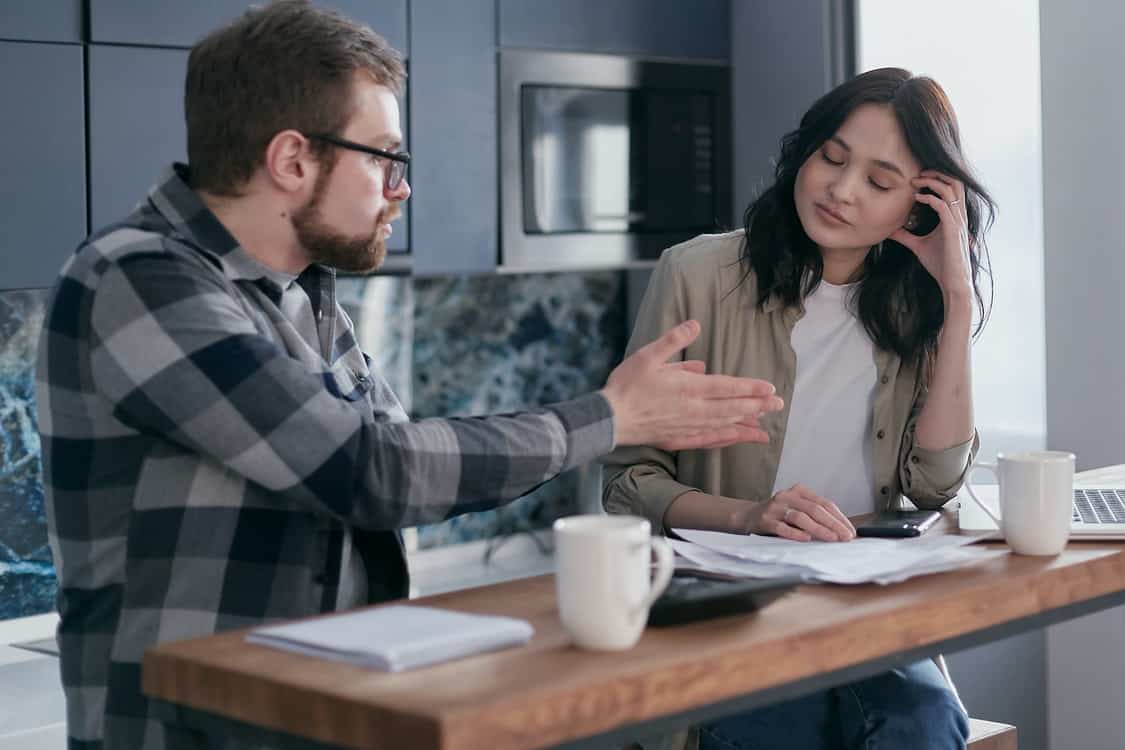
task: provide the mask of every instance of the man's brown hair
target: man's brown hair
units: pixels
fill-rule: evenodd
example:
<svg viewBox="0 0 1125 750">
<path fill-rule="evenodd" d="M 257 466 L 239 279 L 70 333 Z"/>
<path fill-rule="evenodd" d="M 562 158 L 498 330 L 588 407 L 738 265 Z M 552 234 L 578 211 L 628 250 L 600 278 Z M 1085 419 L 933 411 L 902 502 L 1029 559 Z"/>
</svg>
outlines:
<svg viewBox="0 0 1125 750">
<path fill-rule="evenodd" d="M 352 114 L 351 86 L 355 71 L 367 71 L 376 82 L 401 94 L 405 71 L 400 54 L 377 33 L 334 12 L 311 6 L 306 0 L 278 0 L 263 7 L 251 8 L 232 24 L 212 32 L 193 47 L 189 57 L 184 99 L 192 187 L 217 194 L 236 195 L 262 161 L 267 144 L 280 130 L 293 129 L 306 134 L 340 132 Z M 324 145 L 314 142 L 312 146 L 323 152 Z"/>
</svg>

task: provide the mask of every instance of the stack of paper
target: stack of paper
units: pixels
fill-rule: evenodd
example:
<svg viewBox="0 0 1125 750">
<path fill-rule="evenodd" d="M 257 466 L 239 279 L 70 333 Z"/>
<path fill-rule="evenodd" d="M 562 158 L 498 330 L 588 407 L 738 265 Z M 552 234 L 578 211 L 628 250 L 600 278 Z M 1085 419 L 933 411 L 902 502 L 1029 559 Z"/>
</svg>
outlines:
<svg viewBox="0 0 1125 750">
<path fill-rule="evenodd" d="M 669 540 L 676 552 L 695 566 L 731 575 L 757 578 L 784 575 L 798 575 L 807 580 L 847 584 L 872 582 L 888 584 L 925 574 L 950 570 L 1004 555 L 1007 551 L 968 547 L 977 537 L 937 534 L 902 540 L 863 538 L 841 543 L 815 542 L 800 542 L 758 535 L 741 535 L 676 528 L 676 533 L 687 541 Z"/>
<path fill-rule="evenodd" d="M 523 644 L 529 641 L 534 631 L 529 622 L 508 617 L 476 615 L 419 606 L 395 605 L 358 611 L 294 623 L 257 628 L 247 636 L 247 641 L 296 652 L 394 672 L 415 668 L 471 655 Z"/>
</svg>

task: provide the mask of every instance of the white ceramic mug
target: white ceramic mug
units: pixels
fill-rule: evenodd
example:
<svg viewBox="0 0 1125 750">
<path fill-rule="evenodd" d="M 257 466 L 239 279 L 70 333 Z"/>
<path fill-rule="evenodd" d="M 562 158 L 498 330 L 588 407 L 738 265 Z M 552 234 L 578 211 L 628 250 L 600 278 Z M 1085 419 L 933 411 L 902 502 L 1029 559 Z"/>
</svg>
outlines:
<svg viewBox="0 0 1125 750">
<path fill-rule="evenodd" d="M 632 516 L 591 514 L 560 518 L 554 524 L 557 602 L 562 623 L 577 645 L 596 650 L 623 650 L 635 646 L 643 631 L 651 605 L 667 587 L 673 572 L 673 552 L 665 539 L 652 536 L 648 519 Z M 652 552 L 657 560 L 655 575 L 650 574 Z"/>
<path fill-rule="evenodd" d="M 991 470 L 999 479 L 999 518 L 977 496 L 970 481 L 966 480 L 966 488 L 970 496 L 997 524 L 1004 538 L 1014 552 L 1030 555 L 1057 555 L 1064 549 L 1069 536 L 1073 507 L 1073 481 L 1075 457 L 1072 453 L 1057 451 L 1030 451 L 1010 454 L 998 454 L 996 463 L 978 462 L 971 468 Z"/>
</svg>

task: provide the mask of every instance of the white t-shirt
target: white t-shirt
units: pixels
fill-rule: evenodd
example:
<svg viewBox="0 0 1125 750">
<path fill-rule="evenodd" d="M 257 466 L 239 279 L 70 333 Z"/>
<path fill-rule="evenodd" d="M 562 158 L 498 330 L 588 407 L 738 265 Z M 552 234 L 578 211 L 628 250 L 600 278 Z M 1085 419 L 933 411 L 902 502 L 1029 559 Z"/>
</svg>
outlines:
<svg viewBox="0 0 1125 750">
<path fill-rule="evenodd" d="M 873 343 L 849 306 L 849 298 L 856 285 L 833 285 L 823 281 L 804 301 L 806 314 L 795 324 L 790 342 L 796 354 L 796 378 L 774 493 L 799 483 L 838 505 L 847 516 L 875 511 L 875 493 L 873 471 L 872 417 L 877 377 Z"/>
</svg>

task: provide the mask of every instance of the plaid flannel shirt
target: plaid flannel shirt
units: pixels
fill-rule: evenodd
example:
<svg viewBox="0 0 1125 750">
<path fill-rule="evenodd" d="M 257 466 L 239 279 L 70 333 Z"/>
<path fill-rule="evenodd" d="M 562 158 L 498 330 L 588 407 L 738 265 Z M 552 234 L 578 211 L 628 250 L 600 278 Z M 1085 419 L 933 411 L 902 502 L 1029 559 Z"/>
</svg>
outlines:
<svg viewBox="0 0 1125 750">
<path fill-rule="evenodd" d="M 370 601 L 406 595 L 406 566 L 397 529 L 497 505 L 613 448 L 613 421 L 607 401 L 595 394 L 538 411 L 482 418 L 410 421 L 356 342 L 351 323 L 334 299 L 334 273 L 313 265 L 297 279 L 309 295 L 331 357 L 311 348 L 278 309 L 281 287 L 243 250 L 188 185 L 185 168 L 177 164 L 127 219 L 92 236 L 65 265 L 50 298 L 38 360 L 37 391 L 50 538 L 60 584 L 58 633 L 71 748 L 161 748 L 166 738 L 155 708 L 140 692 L 143 651 L 156 643 L 332 610 L 339 585 L 341 540 L 348 528 L 366 567 Z"/>
</svg>

